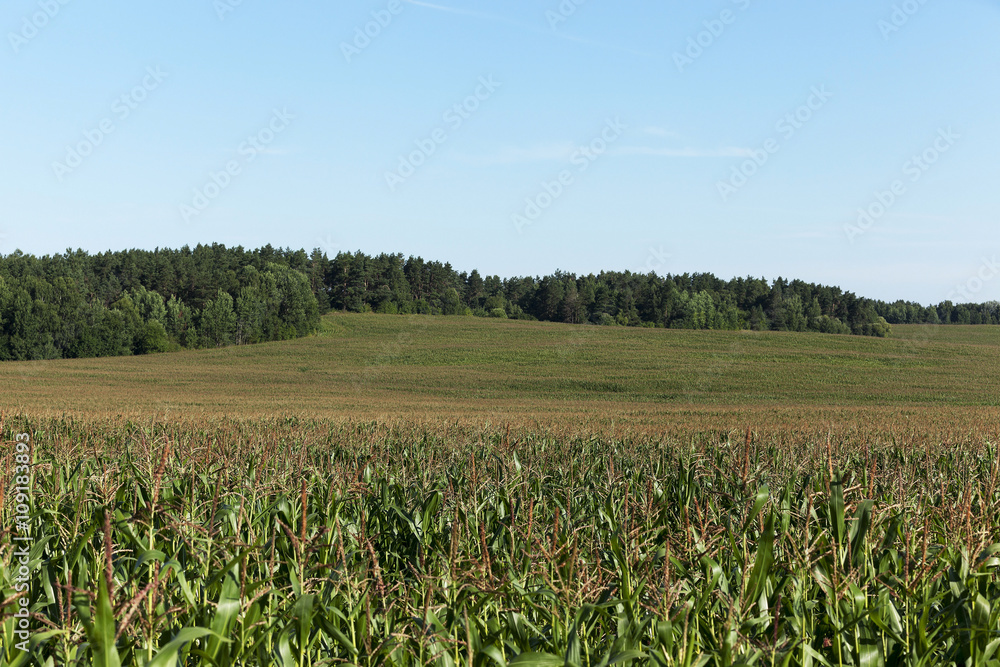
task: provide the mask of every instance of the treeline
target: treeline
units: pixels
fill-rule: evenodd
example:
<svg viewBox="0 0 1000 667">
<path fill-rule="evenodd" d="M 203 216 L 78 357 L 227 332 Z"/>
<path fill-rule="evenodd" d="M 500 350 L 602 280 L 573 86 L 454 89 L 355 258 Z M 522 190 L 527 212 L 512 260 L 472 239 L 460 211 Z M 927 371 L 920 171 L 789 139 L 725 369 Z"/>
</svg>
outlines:
<svg viewBox="0 0 1000 667">
<path fill-rule="evenodd" d="M 170 250 L 110 252 L 92 255 L 79 251 L 39 258 L 17 252 L 0 259 L 0 360 L 27 360 L 143 354 L 185 348 L 215 347 L 287 339 L 316 331 L 320 313 L 314 287 L 305 271 L 309 258 L 304 254 L 267 248 L 253 251 L 214 245 Z"/>
<path fill-rule="evenodd" d="M 934 307 L 900 301 L 891 304 L 861 297 L 837 288 L 781 278 L 770 282 L 762 278 L 736 278 L 726 281 L 708 273 L 666 275 L 607 272 L 582 276 L 558 271 L 548 276 L 506 278 L 454 271 L 450 264 L 387 253 L 374 257 L 358 252 L 340 254 L 330 260 L 324 273 L 326 290 L 319 298 L 329 300 L 329 307 L 357 312 L 455 314 L 609 325 L 704 329 L 741 329 L 797 331 L 887 336 L 893 323 L 1000 324 L 1000 304 L 994 301 L 983 304 L 954 304 L 948 300 Z"/>
<path fill-rule="evenodd" d="M 890 332 L 889 324 L 878 314 L 875 302 L 835 288 L 795 281 L 742 278 L 724 281 L 711 274 L 658 275 L 611 272 L 581 276 L 558 271 L 550 276 L 506 278 L 454 271 L 449 264 L 385 254 L 374 257 L 359 253 L 341 253 L 331 260 L 326 275 L 327 295 L 333 308 L 358 312 L 452 314 L 608 325 L 704 329 L 745 329 L 807 331 L 884 336 Z"/>
<path fill-rule="evenodd" d="M 0 259 L 0 359 L 42 359 L 140 354 L 184 348 L 215 347 L 288 339 L 316 331 L 320 315 L 331 309 L 358 312 L 434 314 L 526 319 L 604 325 L 707 329 L 749 329 L 887 336 L 893 323 L 1000 324 L 1000 304 L 942 304 L 926 307 L 910 302 L 889 303 L 863 298 L 839 288 L 786 279 L 736 278 L 726 281 L 709 274 L 666 275 L 605 272 L 581 276 L 558 271 L 549 276 L 504 278 L 455 271 L 450 264 L 393 254 L 340 253 L 332 259 L 318 249 L 309 253 L 266 246 L 254 251 L 215 245 L 181 249 L 133 250 L 92 254 L 77 250 L 40 258 L 16 252 Z"/>
<path fill-rule="evenodd" d="M 935 306 L 923 307 L 913 302 L 897 301 L 892 303 L 876 302 L 876 311 L 891 324 L 964 324 L 968 325 L 993 324 L 1000 324 L 1000 302 L 992 301 L 979 304 L 970 303 L 962 304 L 955 304 L 948 300 Z"/>
</svg>

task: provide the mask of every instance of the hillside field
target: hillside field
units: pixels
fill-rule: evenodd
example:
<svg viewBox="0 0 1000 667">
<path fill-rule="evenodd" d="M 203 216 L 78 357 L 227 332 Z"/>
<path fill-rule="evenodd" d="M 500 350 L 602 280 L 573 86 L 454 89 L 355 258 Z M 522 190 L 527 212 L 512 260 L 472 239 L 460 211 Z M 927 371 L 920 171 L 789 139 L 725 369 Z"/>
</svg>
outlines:
<svg viewBox="0 0 1000 667">
<path fill-rule="evenodd" d="M 285 342 L 134 357 L 4 363 L 0 365 L 1 409 L 32 414 L 129 415 L 174 419 L 221 416 L 288 415 L 315 417 L 466 417 L 596 419 L 626 416 L 640 423 L 678 412 L 702 414 L 754 410 L 812 414 L 832 410 L 850 415 L 854 409 L 933 409 L 935 414 L 974 413 L 1000 404 L 1000 329 L 986 326 L 895 326 L 892 339 L 806 333 L 697 331 L 585 326 L 461 317 L 401 316 L 333 313 L 324 317 L 319 335 Z"/>
</svg>

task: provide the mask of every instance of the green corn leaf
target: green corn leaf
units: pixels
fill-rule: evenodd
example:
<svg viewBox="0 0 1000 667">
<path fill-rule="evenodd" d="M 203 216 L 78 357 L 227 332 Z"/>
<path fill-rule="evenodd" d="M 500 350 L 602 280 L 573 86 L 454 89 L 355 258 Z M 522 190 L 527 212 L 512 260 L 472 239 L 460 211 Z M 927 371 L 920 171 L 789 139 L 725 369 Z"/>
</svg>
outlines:
<svg viewBox="0 0 1000 667">
<path fill-rule="evenodd" d="M 831 482 L 830 487 L 830 492 L 829 507 L 831 526 L 837 546 L 844 546 L 845 528 L 845 507 L 843 491 L 844 491 L 844 480 L 842 474 L 837 474 Z"/>
<path fill-rule="evenodd" d="M 745 533 L 760 512 L 764 505 L 770 499 L 770 494 L 769 487 L 765 484 L 756 493 L 753 506 L 747 516 L 742 527 L 741 532 Z"/>
<path fill-rule="evenodd" d="M 872 513 L 874 502 L 868 499 L 860 504 L 851 528 L 850 543 L 851 541 L 852 565 L 858 568 L 864 556 L 864 552 L 863 548 L 867 533 L 871 525 Z"/>
<path fill-rule="evenodd" d="M 293 617 L 298 620 L 299 632 L 299 647 L 301 651 L 307 646 L 312 627 L 313 615 L 313 609 L 316 602 L 316 596 L 311 594 L 303 596 L 297 600 L 293 609 Z"/>
<path fill-rule="evenodd" d="M 209 640 L 205 653 L 216 660 L 222 659 L 228 652 L 227 643 L 220 638 L 230 636 L 241 610 L 238 563 L 232 560 L 224 574 L 214 616 L 211 625 L 212 635 Z"/>
<path fill-rule="evenodd" d="M 358 650 L 348 637 L 332 623 L 328 619 L 325 614 L 318 614 L 316 620 L 325 633 L 330 636 L 341 646 L 345 649 L 353 656 L 358 656 Z"/>
<path fill-rule="evenodd" d="M 566 664 L 563 658 L 548 653 L 538 652 L 529 652 L 527 653 L 521 653 L 512 660 L 507 663 L 511 666 L 536 667 L 561 667 Z"/>
<path fill-rule="evenodd" d="M 508 664 L 499 648 L 493 645 L 490 645 L 483 648 L 478 654 L 488 657 L 501 667 L 507 667 Z"/>
<path fill-rule="evenodd" d="M 98 597 L 96 603 L 96 612 L 93 625 L 89 636 L 93 658 L 93 664 L 97 667 L 121 667 L 121 662 L 115 643 L 116 625 L 105 579 L 100 577 Z"/>
<path fill-rule="evenodd" d="M 628 664 L 635 660 L 642 660 L 648 657 L 646 653 L 636 650 L 625 650 L 608 657 L 606 661 L 602 661 L 601 665 Z"/>
<path fill-rule="evenodd" d="M 764 591 L 774 561 L 773 557 L 774 537 L 775 515 L 773 511 L 768 514 L 763 532 L 757 544 L 757 552 L 747 585 L 747 590 L 744 599 L 744 609 L 748 610 L 750 606 L 758 600 Z"/>
<path fill-rule="evenodd" d="M 422 526 L 422 539 L 426 541 L 426 536 L 430 533 L 434 516 L 439 508 L 441 500 L 441 493 L 436 491 L 428 496 L 423 505 Z"/>
<path fill-rule="evenodd" d="M 288 633 L 282 632 L 280 635 L 278 643 L 278 652 L 281 662 L 281 667 L 296 667 L 296 662 L 289 641 Z"/>
<path fill-rule="evenodd" d="M 212 631 L 206 628 L 184 628 L 178 632 L 172 640 L 162 647 L 149 663 L 144 667 L 176 667 L 180 657 L 180 652 L 186 645 L 195 640 L 208 635 L 215 635 Z M 230 641 L 216 635 L 219 640 L 225 642 Z"/>
</svg>

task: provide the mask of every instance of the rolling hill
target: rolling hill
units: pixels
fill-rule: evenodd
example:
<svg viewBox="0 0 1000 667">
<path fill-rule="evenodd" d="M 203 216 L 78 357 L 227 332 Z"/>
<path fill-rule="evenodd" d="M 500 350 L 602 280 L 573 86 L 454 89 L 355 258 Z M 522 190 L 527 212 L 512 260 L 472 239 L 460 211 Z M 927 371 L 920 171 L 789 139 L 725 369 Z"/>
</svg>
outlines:
<svg viewBox="0 0 1000 667">
<path fill-rule="evenodd" d="M 896 326 L 893 339 L 778 332 L 722 332 L 586 326 L 462 317 L 401 316 L 333 313 L 323 318 L 320 334 L 302 339 L 257 345 L 132 357 L 0 363 L 0 380 L 6 388 L 0 407 L 6 411 L 86 415 L 129 414 L 181 419 L 191 416 L 280 414 L 315 417 L 516 415 L 527 418 L 575 415 L 591 418 L 626 416 L 639 420 L 681 412 L 704 414 L 735 410 L 792 411 L 806 415 L 829 409 L 988 408 L 1000 403 L 1000 330 L 992 327 Z"/>
</svg>

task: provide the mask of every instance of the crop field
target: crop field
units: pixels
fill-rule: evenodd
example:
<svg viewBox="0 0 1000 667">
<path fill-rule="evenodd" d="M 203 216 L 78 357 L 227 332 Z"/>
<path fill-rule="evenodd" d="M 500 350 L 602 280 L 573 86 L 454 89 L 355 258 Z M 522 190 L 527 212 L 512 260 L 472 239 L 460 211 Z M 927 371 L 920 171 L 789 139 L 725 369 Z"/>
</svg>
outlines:
<svg viewBox="0 0 1000 667">
<path fill-rule="evenodd" d="M 895 327 L 892 339 L 800 334 L 579 327 L 518 321 L 333 314 L 316 337 L 256 346 L 139 357 L 0 364 L 0 435 L 6 444 L 0 461 L 3 615 L 0 624 L 0 665 L 731 665 L 1000 665 L 1000 412 L 1000 331 L 989 327 Z M 15 593 L 25 580 L 31 605 L 21 613 Z M 32 482 L 24 486 L 15 466 L 31 461 Z"/>
<path fill-rule="evenodd" d="M 662 426 L 661 416 L 683 411 L 785 411 L 804 407 L 807 415 L 832 408 L 930 408 L 940 416 L 943 408 L 988 409 L 1000 405 L 1000 328 L 896 326 L 893 340 L 818 334 L 696 331 L 585 326 L 455 317 L 334 314 L 324 318 L 320 335 L 286 342 L 148 356 L 0 363 L 0 380 L 5 388 L 0 407 L 32 414 L 125 415 L 170 420 L 229 415 L 376 418 L 404 415 L 414 417 L 539 418 L 577 423 L 579 418 L 632 416 Z"/>
</svg>

